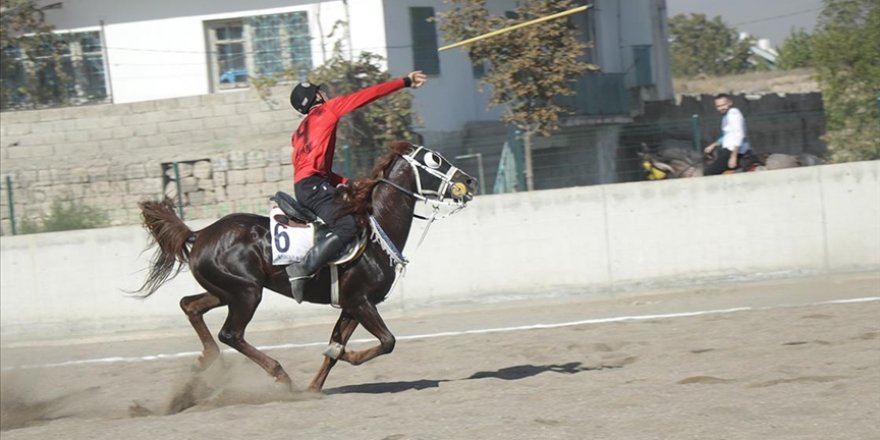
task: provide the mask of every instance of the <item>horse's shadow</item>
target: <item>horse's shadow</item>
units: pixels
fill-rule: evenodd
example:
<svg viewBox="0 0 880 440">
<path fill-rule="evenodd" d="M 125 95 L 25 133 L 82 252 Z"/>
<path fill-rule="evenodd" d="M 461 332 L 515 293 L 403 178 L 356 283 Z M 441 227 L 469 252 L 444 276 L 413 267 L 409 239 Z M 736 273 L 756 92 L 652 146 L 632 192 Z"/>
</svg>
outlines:
<svg viewBox="0 0 880 440">
<path fill-rule="evenodd" d="M 475 373 L 468 377 L 460 379 L 442 379 L 438 380 L 426 379 L 414 381 L 380 382 L 344 386 L 323 390 L 324 394 L 349 394 L 354 393 L 373 394 L 398 393 L 411 390 L 420 390 L 439 387 L 440 383 L 467 380 L 492 378 L 506 380 L 519 380 L 535 376 L 542 373 L 548 372 L 560 374 L 575 374 L 583 372 L 620 367 L 607 365 L 591 366 L 585 366 L 580 362 L 572 362 L 564 364 L 538 365 L 521 365 L 503 368 L 493 371 L 484 371 Z"/>
</svg>

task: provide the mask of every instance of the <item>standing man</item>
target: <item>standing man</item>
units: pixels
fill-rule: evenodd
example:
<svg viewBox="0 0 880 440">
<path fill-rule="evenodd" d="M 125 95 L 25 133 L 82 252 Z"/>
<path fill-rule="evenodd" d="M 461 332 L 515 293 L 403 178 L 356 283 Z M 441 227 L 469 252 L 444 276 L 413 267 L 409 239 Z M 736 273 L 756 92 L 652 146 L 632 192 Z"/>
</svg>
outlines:
<svg viewBox="0 0 880 440">
<path fill-rule="evenodd" d="M 332 163 L 335 150 L 337 125 L 342 116 L 388 94 L 406 87 L 419 88 L 427 82 L 426 74 L 415 70 L 403 78 L 393 80 L 366 88 L 348 95 L 339 96 L 331 99 L 321 85 L 316 86 L 306 82 L 298 84 L 290 94 L 290 103 L 297 111 L 305 116 L 292 136 L 294 176 L 294 189 L 297 200 L 315 213 L 327 223 L 331 232 L 322 237 L 317 237 L 317 243 L 308 252 L 302 262 L 292 264 L 286 268 L 294 297 L 299 303 L 303 300 L 305 282 L 355 238 L 357 231 L 356 222 L 352 215 L 342 213 L 341 201 L 336 198 L 336 186 L 347 183 L 347 178 L 332 172 Z"/>
<path fill-rule="evenodd" d="M 722 136 L 716 141 L 706 147 L 704 151 L 707 155 L 712 153 L 718 146 L 722 147 L 712 163 L 708 165 L 704 171 L 704 175 L 717 175 L 729 171 L 736 170 L 741 164 L 741 157 L 751 152 L 751 148 L 747 139 L 745 121 L 741 112 L 733 106 L 731 98 L 728 94 L 723 93 L 715 96 L 714 104 L 717 111 L 723 115 L 721 123 Z"/>
</svg>

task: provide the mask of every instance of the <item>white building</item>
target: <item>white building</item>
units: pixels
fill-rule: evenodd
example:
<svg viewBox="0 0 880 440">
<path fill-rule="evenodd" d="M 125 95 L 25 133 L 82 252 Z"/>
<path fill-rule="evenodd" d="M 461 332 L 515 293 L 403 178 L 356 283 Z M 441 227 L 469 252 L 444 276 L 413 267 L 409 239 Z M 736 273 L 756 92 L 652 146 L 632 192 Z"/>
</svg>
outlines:
<svg viewBox="0 0 880 440">
<path fill-rule="evenodd" d="M 353 55 L 365 50 L 383 56 L 392 75 L 401 75 L 418 68 L 431 75 L 431 85 L 415 94 L 415 108 L 424 121 L 423 133 L 460 131 L 467 122 L 498 120 L 500 109 L 486 110 L 486 95 L 478 92 L 478 77 L 464 50 L 454 49 L 438 53 L 436 47 L 446 43 L 437 33 L 435 24 L 424 20 L 449 6 L 440 0 L 307 0 L 271 1 L 191 0 L 140 2 L 126 0 L 62 0 L 60 8 L 46 9 L 46 18 L 61 32 L 70 34 L 72 57 L 81 57 L 86 63 L 82 90 L 121 103 L 214 93 L 233 93 L 247 86 L 246 75 L 265 74 L 295 65 L 304 73 L 328 60 L 337 41 Z M 573 15 L 570 19 L 581 29 L 582 38 L 595 44 L 586 57 L 602 67 L 602 74 L 589 77 L 578 83 L 577 109 L 580 115 L 632 115 L 633 97 L 650 100 L 665 100 L 673 97 L 669 66 L 665 0 L 594 0 L 590 11 Z M 516 0 L 489 0 L 490 12 L 501 15 L 516 8 Z M 341 21 L 350 23 L 349 33 L 335 25 Z"/>
</svg>

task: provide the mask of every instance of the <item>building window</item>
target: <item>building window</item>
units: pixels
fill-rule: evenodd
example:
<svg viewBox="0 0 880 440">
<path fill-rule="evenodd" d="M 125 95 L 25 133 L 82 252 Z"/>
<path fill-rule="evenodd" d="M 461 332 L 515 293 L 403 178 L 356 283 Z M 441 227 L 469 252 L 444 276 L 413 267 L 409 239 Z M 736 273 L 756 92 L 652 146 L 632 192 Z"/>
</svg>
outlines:
<svg viewBox="0 0 880 440">
<path fill-rule="evenodd" d="M 22 44 L 26 49 L 10 46 L 2 49 L 3 61 L 2 75 L 0 81 L 3 90 L 0 108 L 29 108 L 105 101 L 107 97 L 107 88 L 102 39 L 99 31 L 56 34 L 44 44 Z"/>
<path fill-rule="evenodd" d="M 206 22 L 211 69 L 212 83 L 215 90 L 229 89 L 248 86 L 248 77 L 271 77 L 291 71 L 302 79 L 311 69 L 312 63 L 310 38 L 307 12 L 301 11 L 291 13 L 256 16 L 232 20 Z"/>
<path fill-rule="evenodd" d="M 440 75 L 440 66 L 438 52 L 438 44 L 436 26 L 435 22 L 428 20 L 434 17 L 434 7 L 410 7 L 410 16 L 411 30 L 413 43 L 412 47 L 414 64 L 414 70 L 420 70 L 429 75 Z"/>
</svg>

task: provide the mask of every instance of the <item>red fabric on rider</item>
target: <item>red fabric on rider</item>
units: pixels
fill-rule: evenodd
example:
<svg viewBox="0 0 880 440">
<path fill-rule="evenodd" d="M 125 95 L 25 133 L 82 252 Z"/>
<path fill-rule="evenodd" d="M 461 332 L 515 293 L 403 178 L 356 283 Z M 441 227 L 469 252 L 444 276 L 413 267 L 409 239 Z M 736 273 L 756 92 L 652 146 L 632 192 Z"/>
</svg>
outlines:
<svg viewBox="0 0 880 440">
<path fill-rule="evenodd" d="M 319 175 L 328 179 L 333 186 L 343 183 L 347 183 L 348 179 L 332 172 L 332 165 L 336 141 L 336 131 L 339 119 L 346 114 L 406 86 L 404 79 L 397 79 L 366 88 L 348 95 L 335 97 L 322 104 L 311 109 L 302 121 L 297 129 L 292 135 L 291 142 L 293 148 L 292 159 L 294 170 L 294 183 L 311 176 Z"/>
</svg>

